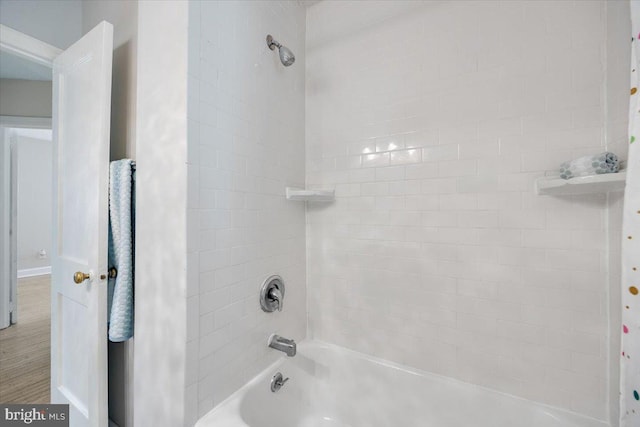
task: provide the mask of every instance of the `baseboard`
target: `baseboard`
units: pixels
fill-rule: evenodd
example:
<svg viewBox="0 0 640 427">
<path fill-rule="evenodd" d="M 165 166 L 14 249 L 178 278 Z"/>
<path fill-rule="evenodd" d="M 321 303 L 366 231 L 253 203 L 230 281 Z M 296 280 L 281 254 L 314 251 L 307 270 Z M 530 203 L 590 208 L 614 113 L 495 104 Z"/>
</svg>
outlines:
<svg viewBox="0 0 640 427">
<path fill-rule="evenodd" d="M 22 278 L 37 276 L 51 274 L 51 266 L 46 266 L 44 267 L 18 270 L 17 272 L 17 276 L 19 279 Z"/>
</svg>

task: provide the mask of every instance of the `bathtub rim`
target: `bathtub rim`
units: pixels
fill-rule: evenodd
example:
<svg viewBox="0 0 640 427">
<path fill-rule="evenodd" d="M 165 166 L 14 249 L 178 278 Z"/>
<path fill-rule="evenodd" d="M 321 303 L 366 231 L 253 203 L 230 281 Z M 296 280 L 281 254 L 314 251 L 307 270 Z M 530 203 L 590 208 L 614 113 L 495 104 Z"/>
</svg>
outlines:
<svg viewBox="0 0 640 427">
<path fill-rule="evenodd" d="M 611 427 L 610 423 L 606 420 L 596 418 L 545 403 L 518 396 L 502 391 L 441 374 L 412 367 L 396 362 L 374 356 L 324 341 L 315 339 L 306 339 L 298 345 L 308 347 L 317 347 L 331 349 L 347 353 L 357 358 L 360 358 L 381 366 L 406 373 L 412 375 L 422 377 L 430 377 L 436 380 L 447 382 L 453 382 L 465 386 L 469 386 L 476 389 L 493 394 L 497 394 L 531 404 L 537 405 L 554 411 L 558 411 L 591 421 L 599 422 L 607 427 Z"/>
</svg>

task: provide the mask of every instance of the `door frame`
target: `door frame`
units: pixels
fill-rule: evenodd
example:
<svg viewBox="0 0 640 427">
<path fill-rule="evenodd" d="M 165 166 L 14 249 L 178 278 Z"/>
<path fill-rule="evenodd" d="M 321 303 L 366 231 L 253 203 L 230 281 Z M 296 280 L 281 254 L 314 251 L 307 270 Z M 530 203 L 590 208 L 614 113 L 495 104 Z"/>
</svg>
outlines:
<svg viewBox="0 0 640 427">
<path fill-rule="evenodd" d="M 17 277 L 12 277 L 13 270 L 11 260 L 11 255 L 15 248 L 16 233 L 9 238 L 11 228 L 15 229 L 15 218 L 12 218 L 11 187 L 11 178 L 9 174 L 11 158 L 10 138 L 6 138 L 2 129 L 3 135 L 0 136 L 1 148 L 6 156 L 2 156 L 4 161 L 3 168 L 6 172 L 2 181 L 3 199 L 0 206 L 3 210 L 0 214 L 0 242 L 3 242 L 0 263 L 0 309 L 0 328 L 10 326 L 11 301 L 15 301 L 15 296 L 17 289 Z M 54 59 L 63 51 L 56 47 L 6 26 L 0 23 L 0 50 L 33 62 L 52 68 Z M 52 118 L 18 117 L 0 116 L 0 128 L 23 128 L 27 127 L 34 128 L 52 128 Z"/>
<path fill-rule="evenodd" d="M 20 57 L 27 60 L 52 68 L 54 59 L 63 51 L 56 47 L 6 26 L 0 23 L 0 50 Z"/>
<path fill-rule="evenodd" d="M 13 289 L 13 283 L 11 271 L 11 253 L 12 241 L 10 234 L 12 219 L 11 194 L 11 145 L 9 132 L 7 128 L 0 127 L 0 329 L 3 329 L 11 325 L 11 314 L 15 303 L 12 297 Z"/>
<path fill-rule="evenodd" d="M 17 248 L 17 159 L 16 144 L 16 136 L 10 129 L 52 129 L 51 118 L 15 116 L 0 116 L 0 147 L 3 151 L 3 156 L 1 157 L 3 176 L 0 180 L 1 185 L 0 216 L 0 240 L 2 247 L 0 254 L 0 330 L 18 322 L 17 321 L 17 268 L 16 264 Z"/>
</svg>

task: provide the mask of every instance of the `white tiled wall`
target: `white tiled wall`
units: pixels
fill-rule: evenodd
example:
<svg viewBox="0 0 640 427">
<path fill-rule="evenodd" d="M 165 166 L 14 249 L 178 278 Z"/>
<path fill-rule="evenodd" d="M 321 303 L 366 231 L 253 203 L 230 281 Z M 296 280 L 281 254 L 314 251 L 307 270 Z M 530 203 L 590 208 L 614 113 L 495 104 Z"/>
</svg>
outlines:
<svg viewBox="0 0 640 427">
<path fill-rule="evenodd" d="M 336 203 L 307 209 L 307 270 L 310 336 L 389 359 L 603 419 L 607 418 L 609 393 L 608 269 L 616 260 L 609 260 L 606 195 L 552 197 L 534 195 L 533 181 L 565 160 L 605 150 L 605 85 L 608 67 L 626 67 L 606 56 L 607 10 L 603 1 L 433 2 L 324 2 L 309 7 L 307 18 L 306 109 L 306 177 L 308 186 L 336 188 Z"/>
<path fill-rule="evenodd" d="M 305 178 L 304 115 L 305 9 L 298 2 L 210 1 L 191 1 L 189 29 L 189 139 L 188 280 L 189 284 L 188 313 L 189 318 L 187 390 L 191 423 L 282 355 L 266 346 L 272 332 L 301 341 L 306 335 L 305 209 L 303 204 L 285 201 L 285 186 L 303 186 Z M 263 313 L 258 300 L 260 284 L 271 274 L 280 274 L 285 281 L 286 293 L 283 313 Z M 287 69 L 280 63 L 277 53 L 269 50 L 265 40 L 268 33 L 294 51 L 298 61 Z"/>
<path fill-rule="evenodd" d="M 606 60 L 607 73 L 606 78 L 606 137 L 608 150 L 627 155 L 628 137 L 629 79 L 630 54 L 629 37 L 631 33 L 630 8 L 628 1 L 606 2 L 607 31 Z M 619 378 L 621 307 L 621 248 L 623 193 L 609 194 L 608 207 L 609 246 L 610 332 L 609 365 L 610 379 L 609 390 L 610 412 L 610 422 L 613 427 L 619 426 Z"/>
</svg>

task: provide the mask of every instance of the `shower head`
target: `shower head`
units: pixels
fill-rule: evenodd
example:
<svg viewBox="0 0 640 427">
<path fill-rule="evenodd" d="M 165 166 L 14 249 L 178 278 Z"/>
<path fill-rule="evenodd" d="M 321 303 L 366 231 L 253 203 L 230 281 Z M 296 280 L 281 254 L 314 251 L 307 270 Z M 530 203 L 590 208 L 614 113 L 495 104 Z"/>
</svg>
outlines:
<svg viewBox="0 0 640 427">
<path fill-rule="evenodd" d="M 269 34 L 266 39 L 268 47 L 273 51 L 277 47 L 279 51 L 279 56 L 282 63 L 285 67 L 292 65 L 295 61 L 295 57 L 293 53 L 289 49 L 278 42 Z"/>
</svg>

